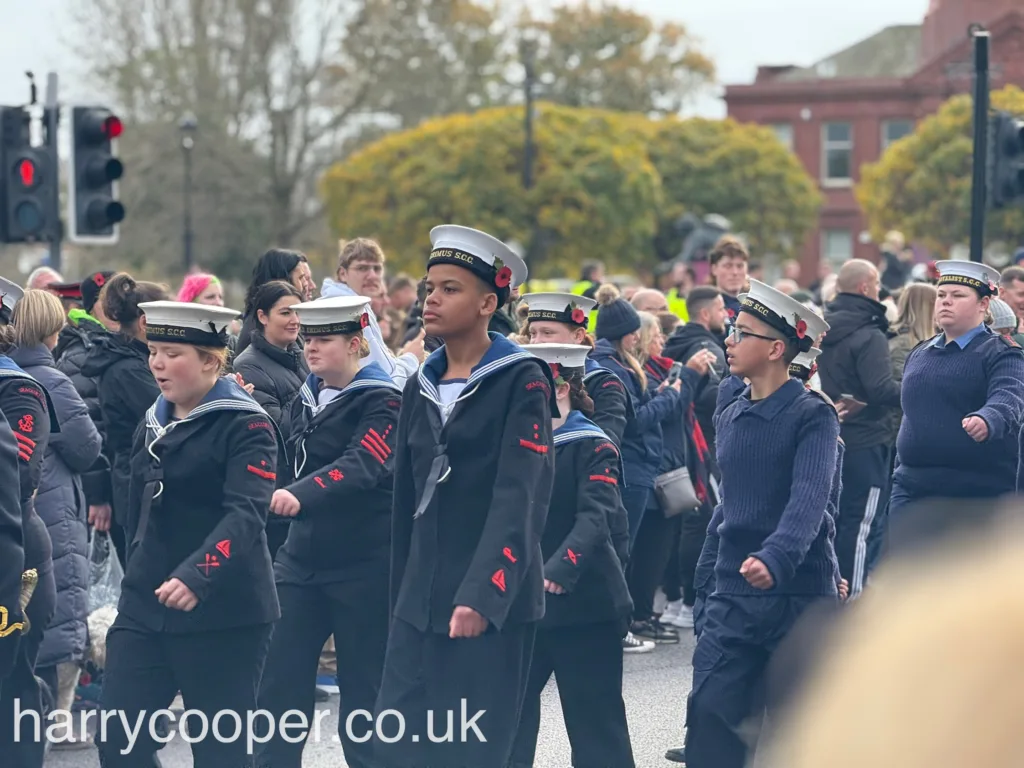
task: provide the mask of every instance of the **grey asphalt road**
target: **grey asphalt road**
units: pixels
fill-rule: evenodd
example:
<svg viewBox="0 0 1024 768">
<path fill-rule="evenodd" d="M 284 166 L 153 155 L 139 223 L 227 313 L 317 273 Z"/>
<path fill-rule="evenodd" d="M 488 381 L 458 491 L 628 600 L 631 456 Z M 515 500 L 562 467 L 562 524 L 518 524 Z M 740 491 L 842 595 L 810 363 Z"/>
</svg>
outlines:
<svg viewBox="0 0 1024 768">
<path fill-rule="evenodd" d="M 651 653 L 626 656 L 624 670 L 624 696 L 633 749 L 637 768 L 669 768 L 673 765 L 664 760 L 665 749 L 681 744 L 686 699 L 691 683 L 692 636 L 684 630 L 679 645 L 661 645 Z M 558 702 L 556 686 L 553 681 L 543 693 L 543 720 L 540 732 L 535 768 L 569 768 L 570 751 Z M 323 738 L 320 743 L 308 743 L 304 753 L 303 768 L 342 768 L 346 766 L 341 747 L 329 737 L 336 733 L 337 713 L 337 695 L 330 700 L 331 715 L 322 725 Z M 45 762 L 46 768 L 99 768 L 95 747 L 73 751 L 52 751 Z M 163 768 L 189 768 L 193 765 L 189 745 L 178 736 L 160 752 Z"/>
</svg>

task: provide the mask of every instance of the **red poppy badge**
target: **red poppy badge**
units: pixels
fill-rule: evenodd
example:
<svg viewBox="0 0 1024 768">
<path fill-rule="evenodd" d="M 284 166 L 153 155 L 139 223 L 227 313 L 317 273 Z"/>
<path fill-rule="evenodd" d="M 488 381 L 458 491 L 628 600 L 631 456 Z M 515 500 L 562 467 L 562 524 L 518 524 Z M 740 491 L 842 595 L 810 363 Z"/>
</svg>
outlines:
<svg viewBox="0 0 1024 768">
<path fill-rule="evenodd" d="M 93 280 L 94 284 L 98 287 L 102 287 L 105 283 L 105 278 L 102 273 L 98 273 L 93 276 Z"/>
<path fill-rule="evenodd" d="M 369 324 L 369 317 L 368 313 L 364 312 L 360 319 L 360 327 L 365 329 Z"/>
<path fill-rule="evenodd" d="M 586 323 L 586 315 L 582 309 L 578 307 L 572 309 L 571 318 L 574 323 L 582 325 Z"/>
<path fill-rule="evenodd" d="M 807 331 L 807 323 L 802 319 L 797 316 L 797 321 L 795 327 L 796 333 L 799 339 L 805 338 Z"/>
<path fill-rule="evenodd" d="M 510 285 L 512 277 L 512 270 L 504 264 L 500 258 L 495 257 L 493 266 L 498 270 L 494 280 L 496 287 L 501 288 L 505 288 Z"/>
</svg>

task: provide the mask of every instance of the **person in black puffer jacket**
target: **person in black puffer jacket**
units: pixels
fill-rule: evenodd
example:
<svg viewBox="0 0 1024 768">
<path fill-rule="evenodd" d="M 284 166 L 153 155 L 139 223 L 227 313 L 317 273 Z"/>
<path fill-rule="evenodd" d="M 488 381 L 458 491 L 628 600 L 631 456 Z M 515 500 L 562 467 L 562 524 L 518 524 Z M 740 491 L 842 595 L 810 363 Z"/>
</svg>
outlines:
<svg viewBox="0 0 1024 768">
<path fill-rule="evenodd" d="M 82 369 L 89 351 L 93 345 L 92 337 L 110 333 L 103 323 L 104 317 L 98 300 L 102 287 L 115 273 L 101 270 L 90 275 L 79 283 L 80 308 L 71 308 L 67 314 L 67 322 L 58 335 L 58 342 L 53 352 L 57 370 L 67 376 L 86 405 L 89 415 L 102 439 L 104 433 L 102 410 L 100 404 L 97 378 L 84 375 Z M 112 497 L 110 474 L 110 457 L 102 452 L 90 469 L 81 474 L 82 487 L 88 507 L 88 521 L 100 531 L 109 531 Z"/>
<path fill-rule="evenodd" d="M 723 341 L 728 314 L 721 292 L 713 286 L 700 286 L 694 288 L 687 297 L 686 304 L 689 322 L 675 330 L 666 342 L 663 354 L 675 361 L 686 363 L 698 351 L 704 349 L 714 353 L 712 384 L 717 384 L 728 372 Z M 717 386 L 707 386 L 695 402 L 696 417 L 713 456 L 715 451 L 715 431 L 713 421 L 717 395 Z"/>
<path fill-rule="evenodd" d="M 253 298 L 253 314 L 257 324 L 250 337 L 250 343 L 234 362 L 233 370 L 247 384 L 254 385 L 252 395 L 277 424 L 282 435 L 290 435 L 291 407 L 309 372 L 302 351 L 297 342 L 300 325 L 298 315 L 291 308 L 302 301 L 301 293 L 289 283 L 282 281 L 271 281 L 260 287 Z M 290 521 L 288 517 L 272 515 L 268 517 L 267 529 L 268 547 L 273 558 L 287 537 Z M 279 466 L 285 466 L 286 457 L 279 457 Z M 288 474 L 282 470 L 277 474 L 284 480 Z"/>
<path fill-rule="evenodd" d="M 109 529 L 123 567 L 134 528 L 126 507 L 128 496 L 129 464 L 135 430 L 160 393 L 148 365 L 149 351 L 145 339 L 145 322 L 138 304 L 149 301 L 167 300 L 170 294 L 165 286 L 144 282 L 137 282 L 127 273 L 119 273 L 106 282 L 102 295 L 103 308 L 107 317 L 119 324 L 121 332 L 91 336 L 92 345 L 81 369 L 83 375 L 97 379 L 99 398 L 105 430 L 105 453 L 111 461 L 111 479 L 114 525 Z"/>
</svg>

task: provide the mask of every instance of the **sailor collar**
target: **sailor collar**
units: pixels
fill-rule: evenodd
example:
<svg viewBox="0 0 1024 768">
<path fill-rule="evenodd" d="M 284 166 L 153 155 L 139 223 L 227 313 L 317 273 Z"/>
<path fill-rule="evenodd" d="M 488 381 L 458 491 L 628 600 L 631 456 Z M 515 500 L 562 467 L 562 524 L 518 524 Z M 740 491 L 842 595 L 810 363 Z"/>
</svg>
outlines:
<svg viewBox="0 0 1024 768">
<path fill-rule="evenodd" d="M 174 426 L 195 420 L 207 414 L 219 411 L 241 411 L 267 415 L 265 410 L 231 377 L 223 377 L 218 380 L 207 394 L 193 410 L 183 419 L 173 421 L 173 413 L 174 405 L 161 394 L 146 413 L 146 423 L 149 430 L 158 438 L 162 437 Z"/>
<path fill-rule="evenodd" d="M 580 412 L 575 410 L 570 412 L 564 423 L 553 432 L 554 445 L 558 446 L 582 439 L 601 439 L 611 441 L 604 431 Z"/>
<path fill-rule="evenodd" d="M 311 373 L 300 388 L 300 396 L 304 405 L 311 410 L 313 416 L 317 415 L 333 403 L 339 402 L 342 396 L 358 389 L 375 388 L 386 388 L 401 393 L 401 388 L 393 381 L 376 361 L 372 361 L 360 369 L 349 384 L 341 390 L 339 396 L 324 404 L 319 403 L 317 397 L 321 387 L 322 379 Z"/>
<path fill-rule="evenodd" d="M 546 372 L 550 370 L 547 365 L 506 338 L 493 332 L 488 332 L 492 343 L 480 361 L 472 370 L 459 401 L 469 397 L 484 379 L 523 360 L 534 360 L 541 364 Z M 431 353 L 420 368 L 418 379 L 421 394 L 440 408 L 443 408 L 437 387 L 447 368 L 447 357 L 445 347 L 443 346 Z"/>
</svg>

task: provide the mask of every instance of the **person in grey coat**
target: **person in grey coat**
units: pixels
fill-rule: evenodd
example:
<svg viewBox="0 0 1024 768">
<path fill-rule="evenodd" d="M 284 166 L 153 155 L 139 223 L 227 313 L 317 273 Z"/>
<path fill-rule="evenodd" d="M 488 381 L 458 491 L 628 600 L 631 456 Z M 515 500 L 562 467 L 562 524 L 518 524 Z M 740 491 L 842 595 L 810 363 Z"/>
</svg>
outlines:
<svg viewBox="0 0 1024 768">
<path fill-rule="evenodd" d="M 36 666 L 37 675 L 50 685 L 57 709 L 70 711 L 79 675 L 79 666 L 86 651 L 89 580 L 87 508 L 80 475 L 91 467 L 101 452 L 101 438 L 83 400 L 68 377 L 56 369 L 52 352 L 65 319 L 63 308 L 56 296 L 42 290 L 28 290 L 16 307 L 12 320 L 17 345 L 9 356 L 49 392 L 61 430 L 52 434 L 44 455 L 42 473 L 35 502 L 36 511 L 47 527 L 53 545 L 53 566 L 57 589 L 57 605 L 54 617 L 45 631 Z"/>
</svg>

